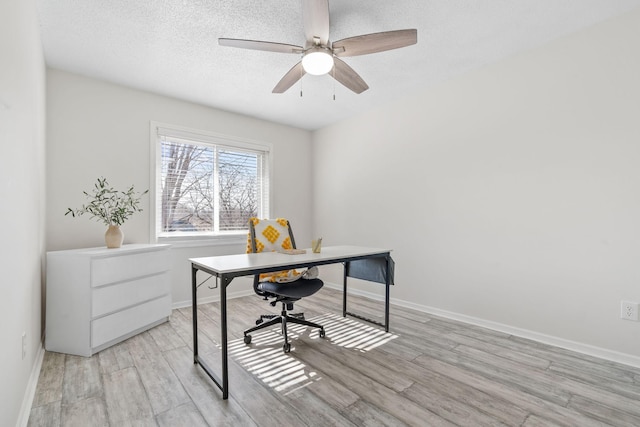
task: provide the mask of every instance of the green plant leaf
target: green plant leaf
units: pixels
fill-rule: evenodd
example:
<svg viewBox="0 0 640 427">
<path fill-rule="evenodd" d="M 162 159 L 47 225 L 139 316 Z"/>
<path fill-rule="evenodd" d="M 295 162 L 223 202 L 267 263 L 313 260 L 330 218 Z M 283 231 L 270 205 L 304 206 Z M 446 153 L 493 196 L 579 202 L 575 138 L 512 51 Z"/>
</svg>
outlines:
<svg viewBox="0 0 640 427">
<path fill-rule="evenodd" d="M 123 225 L 126 220 L 135 213 L 143 210 L 140 207 L 141 198 L 148 193 L 148 189 L 138 194 L 132 184 L 127 191 L 119 191 L 110 186 L 106 178 L 102 177 L 97 179 L 92 193 L 85 191 L 82 192 L 88 200 L 88 204 L 84 205 L 77 209 L 68 208 L 65 215 L 71 214 L 73 217 L 85 214 L 89 214 L 91 219 L 95 219 L 107 225 Z"/>
</svg>

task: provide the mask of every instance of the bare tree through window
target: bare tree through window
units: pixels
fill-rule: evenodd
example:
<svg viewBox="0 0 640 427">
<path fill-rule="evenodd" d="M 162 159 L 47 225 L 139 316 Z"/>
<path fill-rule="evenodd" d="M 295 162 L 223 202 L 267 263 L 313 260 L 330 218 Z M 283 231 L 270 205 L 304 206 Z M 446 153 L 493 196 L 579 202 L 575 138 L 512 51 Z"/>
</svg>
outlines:
<svg viewBox="0 0 640 427">
<path fill-rule="evenodd" d="M 248 218 L 259 215 L 263 182 L 262 175 L 265 162 L 264 153 L 212 145 L 192 144 L 180 139 L 162 138 L 160 146 L 161 154 L 161 190 L 160 201 L 161 217 L 160 232 L 166 235 L 175 232 L 220 232 L 246 230 Z"/>
</svg>

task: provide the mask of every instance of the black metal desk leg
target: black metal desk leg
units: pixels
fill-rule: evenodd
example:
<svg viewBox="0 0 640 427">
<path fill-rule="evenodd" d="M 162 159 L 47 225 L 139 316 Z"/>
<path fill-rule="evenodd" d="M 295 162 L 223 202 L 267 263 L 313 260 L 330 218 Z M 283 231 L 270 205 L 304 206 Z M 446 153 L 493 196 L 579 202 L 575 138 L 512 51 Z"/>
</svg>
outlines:
<svg viewBox="0 0 640 427">
<path fill-rule="evenodd" d="M 385 320 L 384 324 L 385 328 L 385 332 L 389 332 L 389 320 L 390 304 L 389 300 L 390 296 L 390 286 L 392 280 L 390 270 L 391 259 L 388 254 L 385 259 L 386 261 L 386 266 L 385 301 Z"/>
<path fill-rule="evenodd" d="M 220 285 L 221 329 L 222 372 L 222 378 L 221 380 L 211 368 L 198 356 L 198 341 L 197 318 L 197 279 L 196 274 L 199 269 L 192 264 L 192 308 L 194 344 L 194 364 L 198 364 L 212 380 L 217 387 L 221 389 L 223 399 L 228 399 L 229 392 L 228 367 L 228 345 L 227 322 L 227 309 L 226 288 L 234 278 L 222 278 L 222 284 Z M 210 274 L 208 271 L 204 271 Z"/>
<path fill-rule="evenodd" d="M 221 281 L 220 290 L 220 300 L 221 322 L 221 341 L 222 363 L 222 389 L 223 399 L 228 399 L 229 390 L 228 389 L 228 349 L 227 326 L 227 303 L 226 290 L 231 280 L 223 277 Z"/>
<path fill-rule="evenodd" d="M 193 338 L 194 342 L 193 344 L 194 364 L 198 363 L 197 362 L 198 352 L 198 342 L 197 319 L 197 281 L 196 277 L 197 273 L 197 268 L 192 266 L 192 311 L 193 333 Z"/>
<path fill-rule="evenodd" d="M 348 263 L 343 263 L 344 267 L 343 272 L 344 270 L 343 285 L 343 317 L 346 317 L 347 313 L 347 275 Z"/>
</svg>

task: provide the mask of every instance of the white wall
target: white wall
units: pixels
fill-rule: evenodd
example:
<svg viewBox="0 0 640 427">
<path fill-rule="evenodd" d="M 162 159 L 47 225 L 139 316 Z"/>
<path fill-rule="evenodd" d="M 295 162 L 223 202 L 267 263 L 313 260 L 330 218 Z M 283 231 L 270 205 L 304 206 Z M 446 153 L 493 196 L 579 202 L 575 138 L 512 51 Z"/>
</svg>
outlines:
<svg viewBox="0 0 640 427">
<path fill-rule="evenodd" d="M 47 250 L 58 250 L 71 248 L 104 246 L 104 225 L 85 216 L 74 218 L 63 215 L 68 207 L 79 207 L 84 201 L 83 191 L 91 188 L 97 177 L 104 176 L 116 187 L 124 188 L 132 184 L 139 190 L 150 188 L 149 122 L 155 121 L 273 144 L 273 215 L 291 219 L 298 241 L 310 241 L 311 219 L 311 137 L 310 132 L 205 107 L 88 78 L 49 68 L 47 75 L 48 148 L 47 153 Z M 244 253 L 247 241 L 242 237 L 237 244 L 184 248 L 173 247 L 173 304 L 190 302 L 190 270 L 187 258 L 232 253 Z M 135 215 L 122 227 L 125 234 L 125 243 L 148 243 L 150 238 L 149 197 L 144 199 L 143 212 Z M 240 292 L 249 290 L 246 279 L 244 285 L 232 284 L 228 292 Z M 199 293 L 205 297 L 219 293 L 206 291 Z"/>
<path fill-rule="evenodd" d="M 0 169 L 0 223 L 2 227 L 2 245 L 0 260 L 2 279 L 0 288 L 0 426 L 13 426 L 20 422 L 21 406 L 29 394 L 30 385 L 35 384 L 29 379 L 39 359 L 41 345 L 41 267 L 44 251 L 44 228 L 45 88 L 45 68 L 35 8 L 32 0 L 0 2 L 0 140 L 2 165 Z M 26 333 L 26 357 L 22 357 L 22 333 Z"/>
<path fill-rule="evenodd" d="M 324 245 L 354 243 L 393 248 L 397 269 L 393 298 L 422 308 L 516 332 L 640 365 L 640 323 L 620 320 L 620 300 L 640 301 L 640 54 L 640 9 L 624 16 L 432 88 L 382 108 L 313 133 L 315 233 L 325 236 Z"/>
</svg>

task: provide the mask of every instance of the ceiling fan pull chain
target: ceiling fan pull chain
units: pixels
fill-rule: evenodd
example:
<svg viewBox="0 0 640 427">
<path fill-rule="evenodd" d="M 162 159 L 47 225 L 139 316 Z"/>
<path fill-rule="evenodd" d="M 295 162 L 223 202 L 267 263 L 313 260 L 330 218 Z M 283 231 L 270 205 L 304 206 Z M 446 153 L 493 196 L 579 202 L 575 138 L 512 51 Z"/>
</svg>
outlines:
<svg viewBox="0 0 640 427">
<path fill-rule="evenodd" d="M 333 101 L 337 100 L 336 99 L 335 92 L 336 85 L 335 72 L 335 66 L 334 64 L 333 71 Z"/>
</svg>

